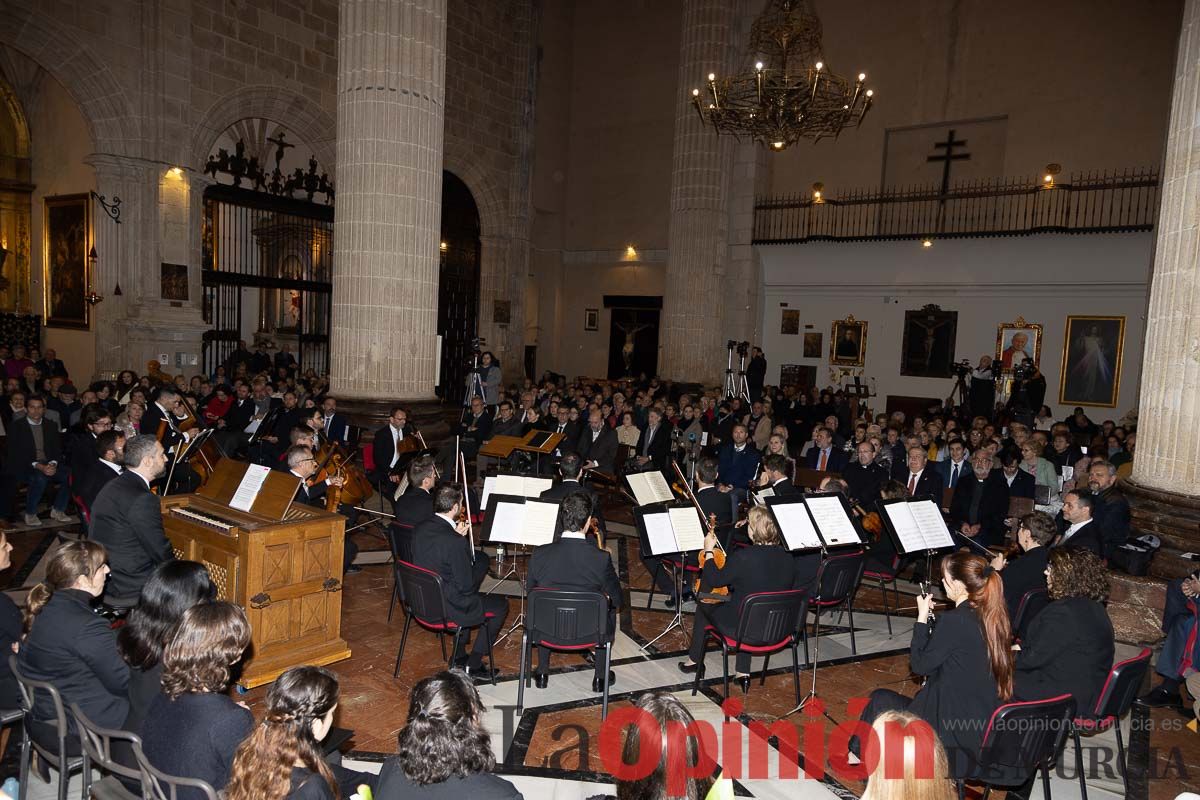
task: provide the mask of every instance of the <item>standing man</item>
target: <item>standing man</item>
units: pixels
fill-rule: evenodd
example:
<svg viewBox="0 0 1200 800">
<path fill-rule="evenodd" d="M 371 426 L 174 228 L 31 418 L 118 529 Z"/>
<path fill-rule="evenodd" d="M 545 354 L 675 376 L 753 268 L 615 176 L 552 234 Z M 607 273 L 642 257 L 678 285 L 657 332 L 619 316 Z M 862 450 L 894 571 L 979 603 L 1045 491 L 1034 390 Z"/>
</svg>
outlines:
<svg viewBox="0 0 1200 800">
<path fill-rule="evenodd" d="M 759 347 L 752 347 L 752 355 L 746 373 L 748 388 L 751 402 L 761 400 L 767 367 L 767 363 L 763 350 Z"/>
</svg>

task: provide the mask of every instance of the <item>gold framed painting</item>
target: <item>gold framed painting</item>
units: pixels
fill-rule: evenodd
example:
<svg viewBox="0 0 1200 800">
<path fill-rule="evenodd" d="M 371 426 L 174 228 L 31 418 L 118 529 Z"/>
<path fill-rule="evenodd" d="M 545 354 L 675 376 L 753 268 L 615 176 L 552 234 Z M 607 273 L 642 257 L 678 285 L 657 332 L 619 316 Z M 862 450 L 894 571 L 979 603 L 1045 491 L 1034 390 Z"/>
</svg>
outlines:
<svg viewBox="0 0 1200 800">
<path fill-rule="evenodd" d="M 1060 377 L 1059 404 L 1081 406 L 1116 407 L 1123 361 L 1123 342 L 1126 318 L 1122 316 L 1073 316 L 1067 317 Z"/>
<path fill-rule="evenodd" d="M 851 315 L 845 319 L 832 322 L 830 350 L 830 364 L 840 366 L 855 366 L 860 367 L 864 365 L 867 339 L 867 322 L 858 320 Z"/>
<path fill-rule="evenodd" d="M 90 196 L 82 194 L 45 197 L 44 205 L 43 246 L 44 250 L 43 265 L 44 309 L 47 327 L 86 329 L 90 328 L 90 307 L 84 298 L 90 284 L 88 253 L 91 239 Z"/>
<path fill-rule="evenodd" d="M 997 329 L 995 360 L 999 361 L 1004 369 L 1010 369 L 1027 361 L 1040 366 L 1043 328 L 1042 324 L 1028 323 L 1022 317 L 1018 317 L 1014 322 L 998 324 Z"/>
</svg>

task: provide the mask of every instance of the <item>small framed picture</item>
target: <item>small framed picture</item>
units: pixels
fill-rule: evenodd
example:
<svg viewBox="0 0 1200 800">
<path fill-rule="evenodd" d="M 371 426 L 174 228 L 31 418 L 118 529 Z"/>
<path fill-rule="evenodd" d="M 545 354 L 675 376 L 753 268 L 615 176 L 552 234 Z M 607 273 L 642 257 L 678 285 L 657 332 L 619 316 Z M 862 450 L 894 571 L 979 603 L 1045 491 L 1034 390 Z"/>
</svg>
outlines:
<svg viewBox="0 0 1200 800">
<path fill-rule="evenodd" d="M 1039 366 L 1042 341 L 1042 324 L 1027 323 L 1022 316 L 1013 322 L 998 324 L 997 331 L 995 359 L 1001 362 L 1003 369 L 1012 369 L 1027 361 Z"/>
<path fill-rule="evenodd" d="M 830 363 L 839 366 L 853 366 L 860 367 L 864 365 L 867 336 L 867 321 L 857 320 L 851 315 L 845 319 L 834 321 L 831 330 Z"/>
<path fill-rule="evenodd" d="M 823 334 L 820 332 L 805 332 L 803 340 L 803 357 L 808 358 L 821 358 L 823 354 Z"/>
<path fill-rule="evenodd" d="M 780 333 L 783 335 L 798 335 L 800 331 L 800 311 L 797 309 L 784 309 L 782 312 Z"/>
<path fill-rule="evenodd" d="M 586 331 L 599 331 L 599 310 L 595 308 L 585 308 L 584 329 Z"/>
</svg>

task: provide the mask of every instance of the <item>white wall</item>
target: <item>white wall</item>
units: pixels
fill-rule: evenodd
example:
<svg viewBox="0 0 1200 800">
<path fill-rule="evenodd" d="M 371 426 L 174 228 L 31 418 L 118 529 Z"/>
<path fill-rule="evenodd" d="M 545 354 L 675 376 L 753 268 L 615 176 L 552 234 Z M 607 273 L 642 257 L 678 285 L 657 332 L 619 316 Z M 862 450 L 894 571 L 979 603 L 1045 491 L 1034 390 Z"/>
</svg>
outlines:
<svg viewBox="0 0 1200 800">
<path fill-rule="evenodd" d="M 817 365 L 817 384 L 825 386 L 831 382 L 828 357 L 832 321 L 850 316 L 869 322 L 864 378 L 875 378 L 879 396 L 871 401 L 872 408 L 882 411 L 888 394 L 945 398 L 953 389 L 953 380 L 900 376 L 904 313 L 931 303 L 958 312 L 956 360 L 994 353 L 997 325 L 1020 318 L 1044 325 L 1040 364 L 1047 380 L 1046 401 L 1058 417 L 1071 410 L 1057 404 L 1063 341 L 1067 315 L 1125 315 L 1124 359 L 1117 408 L 1091 411 L 1092 418 L 1115 419 L 1136 406 L 1142 358 L 1145 309 L 1153 246 L 1152 233 L 1099 235 L 1045 235 L 1025 237 L 940 240 L 924 249 L 919 241 L 811 244 L 758 247 L 763 273 L 761 330 L 763 346 L 769 363 L 768 382 L 777 382 L 781 363 Z M 803 333 L 807 324 L 824 335 L 821 359 L 802 358 Z M 781 303 L 800 311 L 801 335 L 780 335 Z"/>
</svg>

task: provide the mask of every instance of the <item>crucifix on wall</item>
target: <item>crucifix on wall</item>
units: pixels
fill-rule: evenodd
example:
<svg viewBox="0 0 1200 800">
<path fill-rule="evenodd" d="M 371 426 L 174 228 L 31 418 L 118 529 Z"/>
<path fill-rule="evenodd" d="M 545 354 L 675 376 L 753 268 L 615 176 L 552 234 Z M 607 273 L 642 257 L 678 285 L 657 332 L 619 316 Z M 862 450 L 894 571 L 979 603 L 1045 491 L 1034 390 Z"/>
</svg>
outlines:
<svg viewBox="0 0 1200 800">
<path fill-rule="evenodd" d="M 950 128 L 946 140 L 934 143 L 935 154 L 927 156 L 927 163 L 943 162 L 940 194 L 943 198 L 949 190 L 951 169 L 953 161 L 970 160 L 971 154 L 966 152 L 956 152 L 956 148 L 965 148 L 968 140 L 955 138 L 956 130 Z"/>
</svg>

